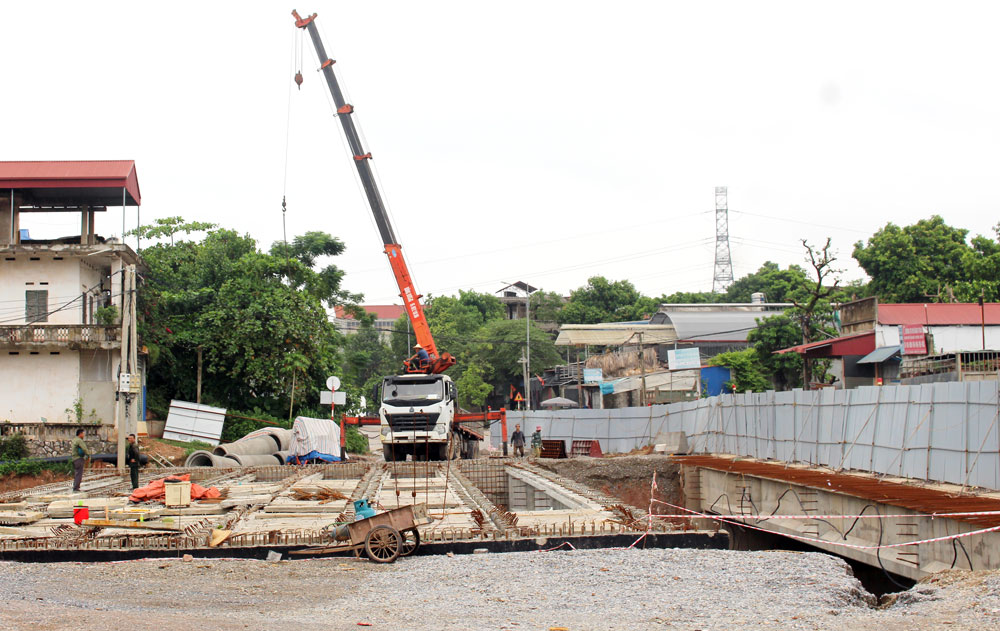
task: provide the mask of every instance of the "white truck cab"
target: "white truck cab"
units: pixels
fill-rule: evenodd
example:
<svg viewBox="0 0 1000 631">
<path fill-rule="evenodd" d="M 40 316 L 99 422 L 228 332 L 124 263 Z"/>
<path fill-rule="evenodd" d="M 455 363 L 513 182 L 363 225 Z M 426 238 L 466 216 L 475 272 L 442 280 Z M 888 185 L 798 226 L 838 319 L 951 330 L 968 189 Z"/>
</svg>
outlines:
<svg viewBox="0 0 1000 631">
<path fill-rule="evenodd" d="M 407 374 L 387 377 L 382 381 L 379 412 L 383 450 L 386 462 L 403 461 L 408 454 L 415 459 L 444 459 L 448 458 L 449 435 L 453 430 L 457 394 L 455 385 L 451 378 L 442 374 Z"/>
</svg>

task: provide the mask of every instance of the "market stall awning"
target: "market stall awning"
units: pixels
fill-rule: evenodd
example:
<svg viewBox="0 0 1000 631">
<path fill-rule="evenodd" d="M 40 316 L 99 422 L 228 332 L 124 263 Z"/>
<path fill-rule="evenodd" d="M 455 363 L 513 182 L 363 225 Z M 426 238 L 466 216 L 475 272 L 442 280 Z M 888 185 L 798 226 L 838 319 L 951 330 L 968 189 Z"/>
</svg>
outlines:
<svg viewBox="0 0 1000 631">
<path fill-rule="evenodd" d="M 880 364 L 898 355 L 900 351 L 900 347 L 897 345 L 895 346 L 891 346 L 879 347 L 858 361 L 857 364 Z"/>
<path fill-rule="evenodd" d="M 776 354 L 794 352 L 809 358 L 824 357 L 838 357 L 860 355 L 866 355 L 875 350 L 875 331 L 870 331 L 862 333 L 844 336 L 794 346 L 779 350 Z"/>
</svg>

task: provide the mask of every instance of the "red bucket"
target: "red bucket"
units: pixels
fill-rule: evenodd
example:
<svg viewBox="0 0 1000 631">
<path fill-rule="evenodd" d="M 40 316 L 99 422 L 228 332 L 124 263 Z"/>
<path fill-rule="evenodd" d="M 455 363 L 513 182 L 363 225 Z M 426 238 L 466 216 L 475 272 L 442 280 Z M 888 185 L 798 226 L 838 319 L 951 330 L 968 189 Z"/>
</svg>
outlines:
<svg viewBox="0 0 1000 631">
<path fill-rule="evenodd" d="M 73 517 L 75 525 L 81 525 L 83 521 L 89 519 L 89 507 L 74 507 L 73 512 Z"/>
</svg>

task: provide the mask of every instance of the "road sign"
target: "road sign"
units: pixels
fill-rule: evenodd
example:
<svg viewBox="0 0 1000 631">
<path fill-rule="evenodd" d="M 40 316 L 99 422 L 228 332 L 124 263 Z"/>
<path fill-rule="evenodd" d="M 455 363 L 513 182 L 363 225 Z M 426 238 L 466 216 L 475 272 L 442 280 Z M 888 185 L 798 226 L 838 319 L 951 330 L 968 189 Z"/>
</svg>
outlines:
<svg viewBox="0 0 1000 631">
<path fill-rule="evenodd" d="M 321 405 L 330 405 L 332 403 L 336 405 L 346 405 L 346 391 L 338 391 L 322 390 L 320 393 L 320 401 Z"/>
<path fill-rule="evenodd" d="M 341 383 L 340 379 L 336 376 L 329 376 L 326 382 L 327 389 L 332 390 L 339 390 Z"/>
</svg>

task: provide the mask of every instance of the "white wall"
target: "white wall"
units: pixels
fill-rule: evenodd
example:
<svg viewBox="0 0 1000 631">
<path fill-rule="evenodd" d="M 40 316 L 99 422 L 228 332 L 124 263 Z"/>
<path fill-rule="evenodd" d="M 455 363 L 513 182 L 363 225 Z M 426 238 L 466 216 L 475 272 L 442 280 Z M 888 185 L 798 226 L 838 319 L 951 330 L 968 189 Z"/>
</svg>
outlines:
<svg viewBox="0 0 1000 631">
<path fill-rule="evenodd" d="M 968 351 L 981 350 L 983 330 L 981 326 L 931 326 L 925 327 L 925 331 L 933 335 L 934 354 L 949 353 L 957 351 Z M 877 347 L 900 345 L 899 326 L 879 325 L 876 332 L 876 343 Z M 986 349 L 996 350 L 1000 348 L 1000 326 L 985 326 L 986 340 Z"/>
<path fill-rule="evenodd" d="M 0 351 L 0 418 L 12 422 L 38 422 L 43 418 L 52 422 L 65 422 L 68 418 L 66 410 L 72 408 L 79 395 L 79 372 L 80 360 L 77 352 L 62 349 L 58 351 L 40 350 L 33 354 L 27 350 L 13 351 L 7 350 Z"/>
<path fill-rule="evenodd" d="M 53 260 L 52 255 L 41 255 L 39 261 L 32 261 L 28 254 L 18 254 L 13 261 L 0 259 L 0 321 L 4 324 L 25 324 L 25 290 L 48 290 L 49 312 L 78 297 L 81 293 L 80 278 L 80 263 L 78 259 L 68 257 L 61 260 Z M 81 322 L 82 309 L 79 300 L 74 304 L 49 316 L 46 324 L 77 324 Z"/>
</svg>

